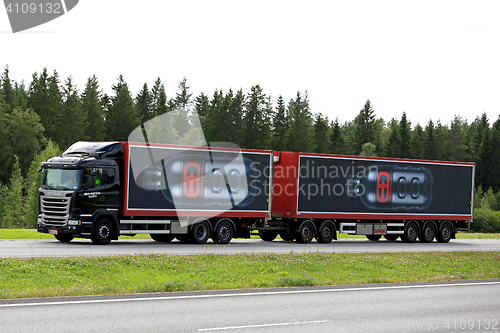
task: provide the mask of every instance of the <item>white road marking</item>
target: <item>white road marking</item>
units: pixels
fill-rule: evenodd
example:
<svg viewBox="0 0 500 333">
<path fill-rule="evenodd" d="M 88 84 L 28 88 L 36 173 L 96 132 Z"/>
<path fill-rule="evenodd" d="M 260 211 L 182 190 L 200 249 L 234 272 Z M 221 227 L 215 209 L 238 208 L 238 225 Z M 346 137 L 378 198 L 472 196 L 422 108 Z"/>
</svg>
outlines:
<svg viewBox="0 0 500 333">
<path fill-rule="evenodd" d="M 17 307 L 60 305 L 82 304 L 103 303 L 129 302 L 142 301 L 169 300 L 209 298 L 228 297 L 251 296 L 280 295 L 287 294 L 318 293 L 355 291 L 376 290 L 405 289 L 428 288 L 450 287 L 459 286 L 470 286 L 491 285 L 500 284 L 500 281 L 493 281 L 489 282 L 452 283 L 443 284 L 415 285 L 384 286 L 376 287 L 357 287 L 333 289 L 318 289 L 273 291 L 261 292 L 252 292 L 228 294 L 195 295 L 173 296 L 150 297 L 132 298 L 108 299 L 72 301 L 41 302 L 35 303 L 0 304 L 0 308 Z"/>
<path fill-rule="evenodd" d="M 196 329 L 199 331 L 209 331 L 228 330 L 242 329 L 249 328 L 258 328 L 267 327 L 282 326 L 297 325 L 310 324 L 325 323 L 329 321 L 327 320 L 320 320 L 318 321 L 312 321 L 296 322 L 280 323 L 264 324 L 252 325 L 238 326 L 226 327 L 212 328 Z"/>
</svg>

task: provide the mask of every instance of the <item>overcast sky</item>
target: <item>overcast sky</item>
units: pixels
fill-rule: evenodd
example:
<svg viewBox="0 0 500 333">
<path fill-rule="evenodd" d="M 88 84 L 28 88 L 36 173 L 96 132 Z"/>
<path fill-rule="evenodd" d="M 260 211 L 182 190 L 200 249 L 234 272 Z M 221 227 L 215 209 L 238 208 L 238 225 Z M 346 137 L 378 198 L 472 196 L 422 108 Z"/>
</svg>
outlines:
<svg viewBox="0 0 500 333">
<path fill-rule="evenodd" d="M 377 116 L 389 121 L 393 117 L 400 119 L 404 110 L 413 126 L 418 122 L 424 125 L 431 119 L 449 123 L 457 113 L 471 122 L 485 111 L 492 123 L 500 114 L 499 93 L 500 89 L 500 1 L 283 1 L 234 0 L 230 1 L 167 1 L 81 0 L 75 8 L 63 16 L 28 31 L 12 34 L 6 11 L 0 9 L 0 68 L 9 65 L 11 78 L 17 81 L 31 82 L 31 75 L 47 67 L 50 73 L 55 69 L 63 79 L 72 74 L 81 92 L 88 77 L 95 73 L 104 92 L 109 93 L 119 74 L 123 74 L 135 96 L 145 82 L 150 88 L 158 76 L 164 82 L 168 97 L 173 97 L 182 78 L 187 77 L 194 97 L 203 92 L 211 96 L 215 89 L 248 91 L 253 84 L 260 84 L 275 102 L 280 94 L 288 101 L 299 91 L 308 93 L 312 113 L 321 112 L 332 120 L 339 116 L 341 122 L 353 119 L 369 97 Z"/>
</svg>

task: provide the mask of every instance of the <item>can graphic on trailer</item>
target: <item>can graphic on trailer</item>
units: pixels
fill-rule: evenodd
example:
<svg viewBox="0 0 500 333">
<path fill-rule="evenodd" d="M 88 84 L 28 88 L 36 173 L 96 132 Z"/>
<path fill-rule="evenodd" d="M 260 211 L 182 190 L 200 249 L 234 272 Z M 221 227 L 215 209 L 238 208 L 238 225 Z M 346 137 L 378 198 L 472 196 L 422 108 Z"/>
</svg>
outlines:
<svg viewBox="0 0 500 333">
<path fill-rule="evenodd" d="M 257 177 L 257 170 L 250 159 L 240 156 L 205 154 L 185 154 L 176 154 L 166 160 L 162 160 L 159 164 L 147 166 L 142 173 L 142 177 L 138 177 L 137 184 L 147 191 L 154 191 L 161 192 L 166 199 L 178 208 L 194 207 L 198 208 L 217 207 L 228 209 L 235 206 L 244 207 L 252 203 L 256 195 L 253 183 Z"/>
<path fill-rule="evenodd" d="M 432 190 L 433 180 L 431 172 L 427 168 L 410 166 L 404 167 L 389 165 L 371 165 L 365 169 L 363 173 L 355 177 L 350 176 L 346 178 L 347 194 L 350 197 L 359 197 L 363 204 L 370 209 L 415 210 L 424 210 L 428 208 L 432 200 Z"/>
</svg>

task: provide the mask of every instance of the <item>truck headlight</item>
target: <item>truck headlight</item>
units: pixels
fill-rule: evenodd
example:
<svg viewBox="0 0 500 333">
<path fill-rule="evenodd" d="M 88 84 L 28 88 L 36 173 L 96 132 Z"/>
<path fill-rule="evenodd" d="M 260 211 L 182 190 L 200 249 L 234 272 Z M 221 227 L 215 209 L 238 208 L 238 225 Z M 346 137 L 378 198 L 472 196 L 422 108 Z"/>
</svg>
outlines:
<svg viewBox="0 0 500 333">
<path fill-rule="evenodd" d="M 81 221 L 79 220 L 68 220 L 68 225 L 81 225 Z"/>
</svg>

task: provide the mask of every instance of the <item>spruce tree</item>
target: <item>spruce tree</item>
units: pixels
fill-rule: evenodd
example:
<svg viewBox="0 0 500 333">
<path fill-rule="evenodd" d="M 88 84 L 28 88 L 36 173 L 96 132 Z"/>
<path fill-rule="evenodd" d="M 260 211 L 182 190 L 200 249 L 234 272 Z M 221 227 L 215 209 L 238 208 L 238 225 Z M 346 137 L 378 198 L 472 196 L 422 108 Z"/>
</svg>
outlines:
<svg viewBox="0 0 500 333">
<path fill-rule="evenodd" d="M 400 131 L 399 124 L 399 123 L 396 118 L 392 118 L 389 124 L 390 135 L 386 146 L 386 156 L 391 157 L 400 157 L 401 139 L 399 131 Z"/>
<path fill-rule="evenodd" d="M 467 138 L 466 133 L 468 126 L 466 120 L 462 119 L 460 116 L 456 115 L 454 119 L 451 121 L 448 140 L 447 141 L 447 150 L 449 153 L 448 159 L 452 161 L 465 161 L 469 160 L 466 143 Z"/>
<path fill-rule="evenodd" d="M 340 127 L 338 116 L 333 123 L 332 121 L 331 127 L 332 129 L 330 138 L 330 142 L 331 146 L 330 149 L 330 153 L 337 154 L 345 154 L 344 134 L 343 133 L 341 125 Z"/>
<path fill-rule="evenodd" d="M 81 107 L 82 113 L 87 115 L 87 121 L 86 132 L 88 135 L 88 139 L 94 141 L 103 141 L 105 138 L 104 110 L 102 98 L 102 92 L 99 88 L 98 80 L 94 74 L 93 76 L 88 78 L 85 87 L 85 89 L 81 96 Z"/>
<path fill-rule="evenodd" d="M 401 120 L 399 124 L 399 132 L 400 142 L 399 157 L 404 158 L 409 158 L 411 157 L 411 153 L 410 149 L 411 145 L 411 125 L 409 121 L 407 119 L 406 114 L 404 111 Z"/>
<path fill-rule="evenodd" d="M 286 112 L 286 108 L 284 100 L 281 95 L 278 97 L 275 115 L 273 119 L 273 149 L 279 151 L 287 150 L 286 145 L 286 134 L 288 130 L 289 126 Z"/>
<path fill-rule="evenodd" d="M 60 79 L 58 73 L 54 69 L 53 75 L 48 78 L 47 99 L 47 112 L 46 116 L 45 123 L 42 121 L 45 131 L 45 137 L 55 140 L 56 143 L 61 144 L 66 140 L 65 132 L 60 130 L 60 125 L 62 114 L 62 94 L 60 88 Z"/>
<path fill-rule="evenodd" d="M 4 97 L 2 91 L 0 91 L 0 153 L 0 183 L 7 184 L 12 169 L 12 165 L 14 161 L 14 155 L 12 149 L 10 145 L 9 134 L 10 120 L 10 116 L 7 111 L 8 107 L 4 101 Z"/>
<path fill-rule="evenodd" d="M 233 95 L 228 93 L 226 97 L 228 105 L 228 142 L 233 143 L 241 147 L 243 140 L 243 121 L 245 102 L 245 95 L 242 89 L 240 89 Z"/>
<path fill-rule="evenodd" d="M 133 100 L 127 84 L 121 74 L 118 78 L 118 83 L 112 87 L 112 88 L 116 95 L 111 98 L 112 102 L 109 108 L 109 110 L 106 116 L 106 136 L 107 140 L 126 141 L 131 132 L 140 125 L 140 119 L 137 114 Z"/>
<path fill-rule="evenodd" d="M 216 89 L 210 101 L 206 116 L 204 116 L 204 128 L 203 126 L 206 141 L 209 145 L 213 142 L 221 142 L 222 138 L 220 132 L 225 129 L 221 129 L 221 124 L 224 124 L 224 111 L 222 106 L 224 98 L 223 92 Z"/>
<path fill-rule="evenodd" d="M 170 108 L 167 104 L 167 98 L 164 86 L 165 85 L 161 83 L 161 79 L 158 77 L 151 91 L 151 108 L 152 116 L 155 117 L 163 114 L 172 110 Z"/>
<path fill-rule="evenodd" d="M 135 105 L 138 115 L 143 123 L 153 118 L 152 101 L 152 97 L 149 91 L 147 83 L 144 83 L 142 90 L 138 94 L 135 99 Z"/>
<path fill-rule="evenodd" d="M 365 143 L 374 141 L 374 127 L 375 119 L 374 112 L 373 108 L 369 99 L 368 99 L 356 118 L 355 123 L 355 145 L 356 155 L 360 152 L 362 147 Z"/>
<path fill-rule="evenodd" d="M 12 88 L 12 83 L 9 76 L 9 68 L 7 64 L 4 69 L 4 71 L 1 77 L 1 88 L 3 91 L 4 98 L 7 108 L 6 110 L 9 114 L 16 106 L 16 91 Z"/>
<path fill-rule="evenodd" d="M 329 119 L 325 117 L 320 113 L 316 113 L 314 120 L 314 137 L 317 144 L 314 152 L 319 153 L 328 153 L 331 145 L 330 140 L 330 130 L 328 120 Z"/>
<path fill-rule="evenodd" d="M 303 97 L 300 92 L 297 92 L 296 98 L 289 101 L 288 108 L 289 121 L 290 126 L 287 132 L 286 139 L 286 146 L 290 151 L 305 152 L 313 152 L 316 147 L 316 143 L 314 137 L 314 131 L 313 118 L 310 109 L 307 97 L 307 92 Z"/>
<path fill-rule="evenodd" d="M 61 132 L 65 133 L 66 139 L 60 146 L 63 150 L 67 148 L 75 142 L 89 139 L 87 130 L 88 124 L 88 115 L 85 109 L 82 108 L 82 104 L 76 87 L 73 83 L 72 77 L 71 76 L 67 78 L 63 87 L 63 100 L 62 115 L 60 129 Z"/>
<path fill-rule="evenodd" d="M 422 126 L 418 123 L 417 123 L 412 134 L 411 143 L 411 153 L 412 153 L 411 157 L 417 159 L 423 159 L 424 157 L 424 149 L 425 143 L 424 132 Z"/>
<path fill-rule="evenodd" d="M 244 119 L 243 120 L 244 128 L 242 144 L 244 148 L 267 149 L 272 149 L 272 136 L 271 121 L 273 112 L 269 97 L 263 93 L 263 89 L 258 85 L 251 86 L 251 91 L 247 95 Z"/>
<path fill-rule="evenodd" d="M 436 160 L 437 158 L 436 139 L 435 141 L 434 124 L 431 118 L 426 126 L 425 130 L 424 141 L 424 158 L 430 160 Z"/>
<path fill-rule="evenodd" d="M 204 132 L 206 131 L 207 121 L 208 116 L 210 111 L 210 104 L 208 96 L 206 95 L 202 92 L 200 95 L 195 98 L 194 103 L 195 107 L 194 108 L 200 120 L 200 122 Z"/>
<path fill-rule="evenodd" d="M 449 160 L 450 153 L 449 153 L 447 144 L 449 132 L 447 125 L 442 124 L 440 120 L 438 118 L 438 120 L 435 127 L 435 140 L 437 147 L 440 147 L 437 151 L 437 159 L 440 160 L 445 160 L 443 161 Z"/>
<path fill-rule="evenodd" d="M 186 108 L 187 107 L 192 103 L 191 99 L 192 93 L 189 92 L 190 86 L 187 85 L 187 79 L 185 76 L 182 81 L 179 82 L 178 87 L 180 91 L 180 92 L 176 93 L 175 102 L 176 107 Z"/>
</svg>

